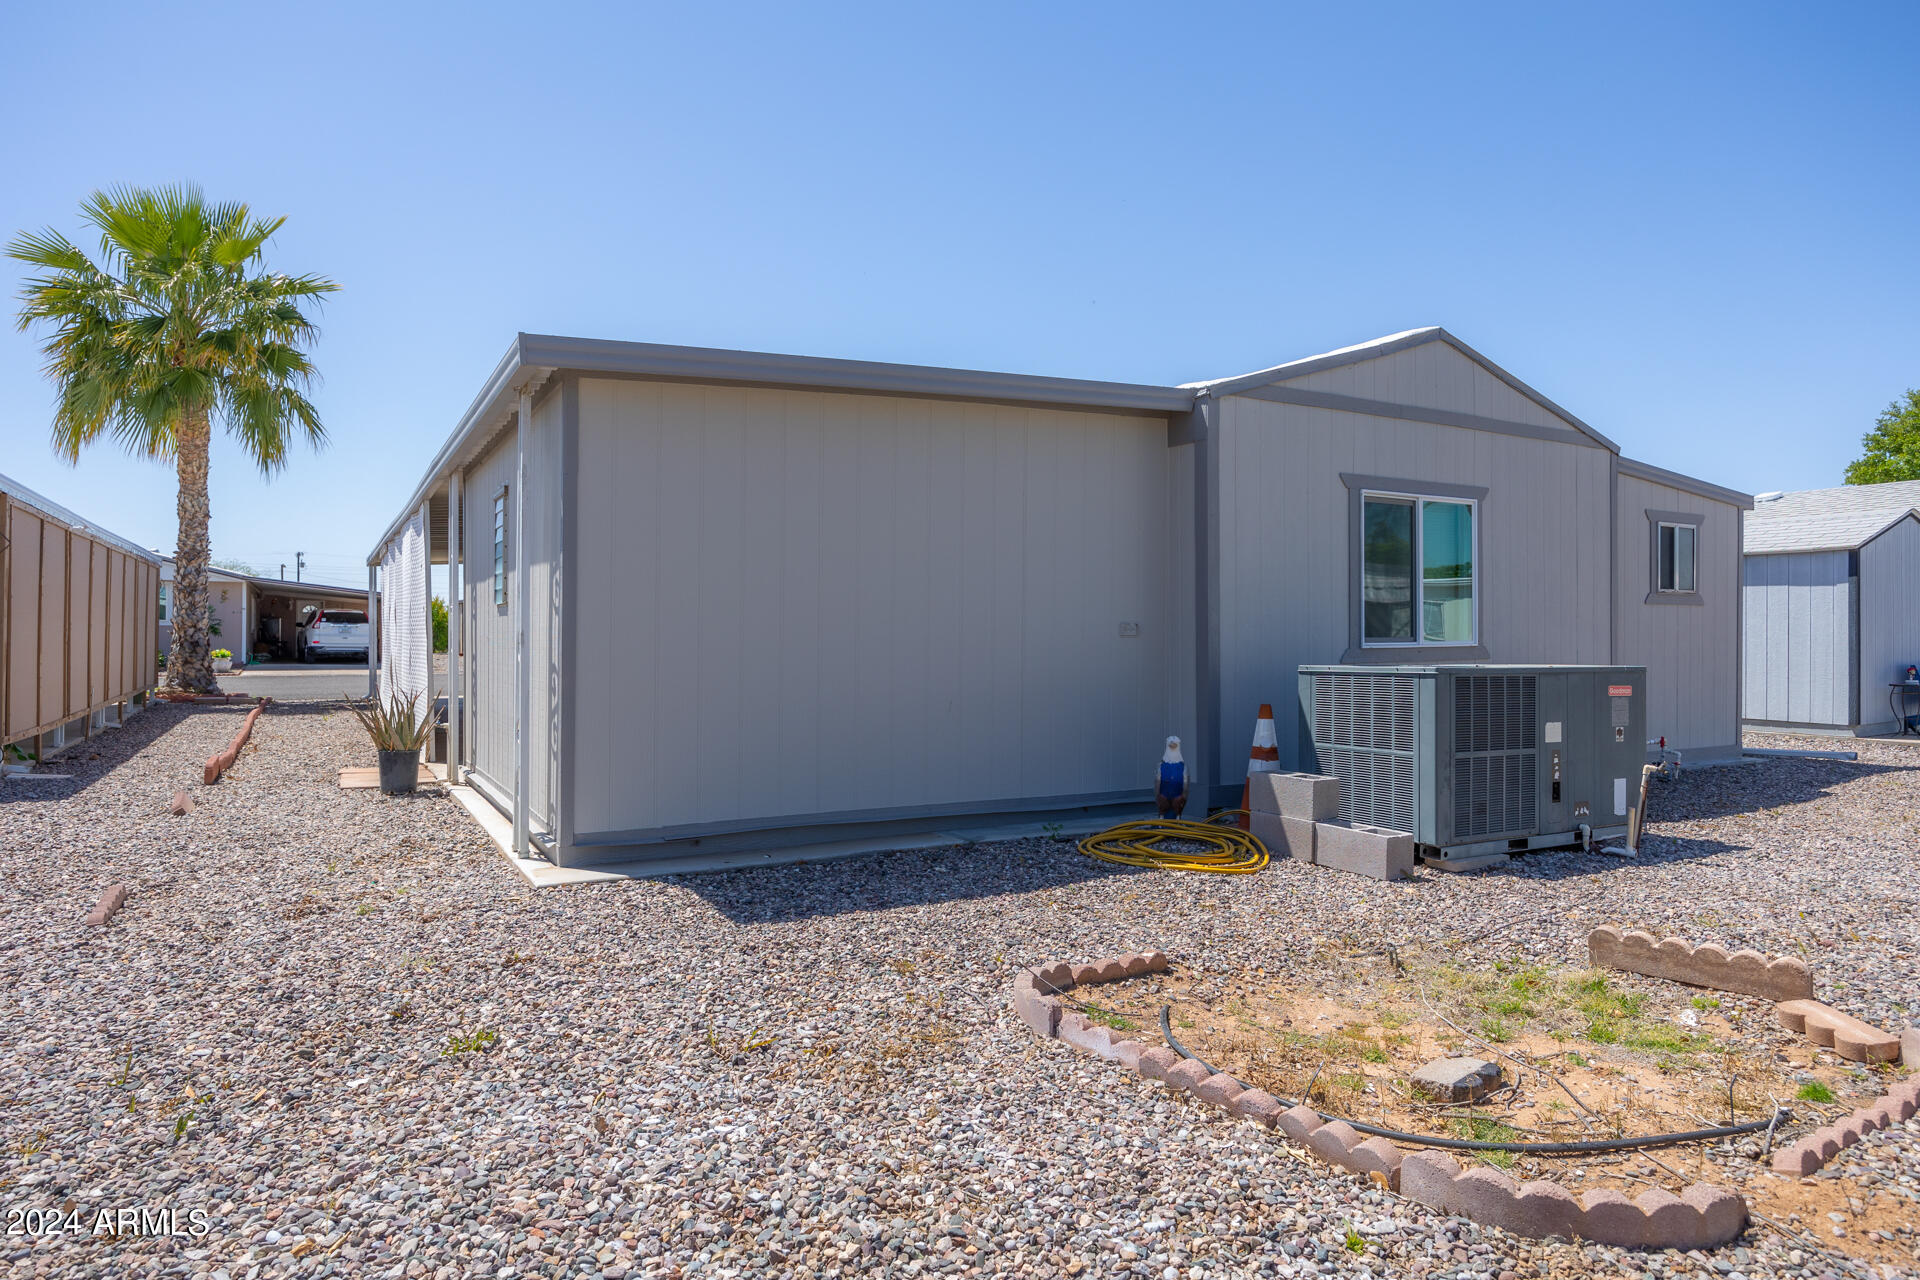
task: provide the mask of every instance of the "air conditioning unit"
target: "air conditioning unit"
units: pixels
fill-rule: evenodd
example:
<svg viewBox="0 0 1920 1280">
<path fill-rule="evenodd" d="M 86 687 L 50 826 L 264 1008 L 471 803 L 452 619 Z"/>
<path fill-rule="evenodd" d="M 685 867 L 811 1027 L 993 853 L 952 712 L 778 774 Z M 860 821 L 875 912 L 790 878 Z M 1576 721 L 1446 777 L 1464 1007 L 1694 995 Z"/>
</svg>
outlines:
<svg viewBox="0 0 1920 1280">
<path fill-rule="evenodd" d="M 1428 666 L 1300 666 L 1301 767 L 1341 778 L 1341 819 L 1410 833 L 1425 861 L 1454 860 L 1624 836 L 1645 760 L 1645 667 L 1461 664 Z"/>
</svg>

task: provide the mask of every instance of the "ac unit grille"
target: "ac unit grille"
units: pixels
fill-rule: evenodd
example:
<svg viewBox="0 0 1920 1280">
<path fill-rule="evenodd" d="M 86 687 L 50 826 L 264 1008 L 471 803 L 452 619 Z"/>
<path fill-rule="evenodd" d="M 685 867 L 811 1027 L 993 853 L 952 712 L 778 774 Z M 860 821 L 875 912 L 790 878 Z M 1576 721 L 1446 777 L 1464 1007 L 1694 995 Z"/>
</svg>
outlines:
<svg viewBox="0 0 1920 1280">
<path fill-rule="evenodd" d="M 1536 821 L 1537 788 L 1536 715 L 1537 678 L 1529 675 L 1460 676 L 1453 681 L 1454 709 L 1453 835 L 1455 839 L 1533 832 Z"/>
<path fill-rule="evenodd" d="M 1339 814 L 1345 820 L 1410 833 L 1414 830 L 1416 721 L 1416 680 L 1399 674 L 1316 673 L 1314 677 L 1311 730 L 1322 769 L 1342 779 Z"/>
</svg>

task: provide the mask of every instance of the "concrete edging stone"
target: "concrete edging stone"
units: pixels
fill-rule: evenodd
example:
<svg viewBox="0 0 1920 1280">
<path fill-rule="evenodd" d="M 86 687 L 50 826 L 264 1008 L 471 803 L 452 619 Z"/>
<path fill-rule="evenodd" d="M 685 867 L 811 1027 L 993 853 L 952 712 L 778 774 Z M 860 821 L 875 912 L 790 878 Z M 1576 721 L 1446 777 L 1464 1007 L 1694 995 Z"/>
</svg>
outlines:
<svg viewBox="0 0 1920 1280">
<path fill-rule="evenodd" d="M 1688 1250 L 1716 1247 L 1738 1236 L 1747 1223 L 1747 1203 L 1734 1191 L 1704 1183 L 1689 1185 L 1679 1197 L 1657 1188 L 1631 1200 L 1615 1190 L 1592 1190 L 1577 1198 L 1559 1184 L 1543 1181 L 1519 1184 L 1489 1166 L 1465 1167 L 1437 1150 L 1404 1151 L 1386 1138 L 1363 1136 L 1344 1120 L 1326 1120 L 1305 1104 L 1287 1108 L 1276 1098 L 1165 1047 L 1122 1038 L 1059 1001 L 1070 989 L 1170 969 L 1166 953 L 1155 951 L 1105 959 L 1094 964 L 1051 963 L 1023 970 L 1014 980 L 1012 1001 L 1015 1012 L 1039 1034 L 1126 1065 L 1141 1077 L 1184 1090 L 1239 1117 L 1276 1129 L 1332 1166 L 1374 1180 L 1394 1194 L 1525 1237 L 1563 1236 L 1623 1247 Z"/>
</svg>

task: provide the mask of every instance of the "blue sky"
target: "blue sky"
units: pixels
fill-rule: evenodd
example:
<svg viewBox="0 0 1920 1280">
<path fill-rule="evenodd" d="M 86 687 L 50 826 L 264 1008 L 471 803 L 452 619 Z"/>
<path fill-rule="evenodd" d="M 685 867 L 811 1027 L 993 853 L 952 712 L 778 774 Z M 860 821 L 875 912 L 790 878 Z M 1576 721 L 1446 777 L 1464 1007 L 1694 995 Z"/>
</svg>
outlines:
<svg viewBox="0 0 1920 1280">
<path fill-rule="evenodd" d="M 76 206 L 96 186 L 187 180 L 291 220 L 271 248 L 276 267 L 331 274 L 344 288 L 324 309 L 318 398 L 333 443 L 266 484 L 226 447 L 213 460 L 214 552 L 272 571 L 304 549 L 313 578 L 348 581 L 517 329 L 1159 383 L 1228 375 L 1410 327 L 1440 323 L 1646 460 L 1750 491 L 1835 484 L 1877 411 L 1920 379 L 1919 6 L 1603 5 L 490 6 L 474 5 L 22 7 L 8 16 L 9 120 L 0 138 L 0 234 L 49 224 L 77 233 Z M 46 448 L 49 389 L 33 335 L 0 331 L 0 469 L 145 544 L 172 546 L 172 476 L 102 445 L 73 471 Z"/>
</svg>

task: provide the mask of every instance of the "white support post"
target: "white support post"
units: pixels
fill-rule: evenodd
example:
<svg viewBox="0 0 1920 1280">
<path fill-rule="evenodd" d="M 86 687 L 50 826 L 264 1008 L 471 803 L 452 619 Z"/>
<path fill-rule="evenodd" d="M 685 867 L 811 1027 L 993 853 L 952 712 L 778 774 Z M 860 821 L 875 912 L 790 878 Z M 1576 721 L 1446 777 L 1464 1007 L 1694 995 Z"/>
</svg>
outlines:
<svg viewBox="0 0 1920 1280">
<path fill-rule="evenodd" d="M 512 563 L 515 571 L 512 608 L 514 641 L 515 745 L 512 827 L 513 853 L 526 857 L 530 847 L 531 701 L 529 639 L 530 579 L 526 537 L 526 511 L 527 457 L 533 409 L 533 384 L 529 382 L 520 387 L 515 440 L 515 466 L 513 490 L 513 530 Z"/>
<path fill-rule="evenodd" d="M 460 472 L 455 471 L 449 476 L 447 493 L 448 513 L 448 559 L 447 602 L 449 626 L 448 651 L 448 743 L 447 775 L 450 785 L 461 785 L 462 739 L 461 729 L 462 695 L 465 687 L 463 642 L 464 568 L 461 517 L 462 487 Z"/>
<path fill-rule="evenodd" d="M 422 694 L 423 712 L 430 720 L 433 713 L 433 672 L 431 594 L 431 497 L 423 501 L 418 513 L 422 528 L 422 543 L 423 569 L 422 586 L 425 599 L 423 603 L 425 628 L 424 643 L 427 650 L 425 661 L 425 686 Z M 433 761 L 433 735 L 429 732 L 424 749 L 426 760 Z"/>
<path fill-rule="evenodd" d="M 379 692 L 380 651 L 381 647 L 377 563 L 368 567 L 368 596 L 369 638 L 368 669 L 369 679 L 368 698 L 377 700 Z"/>
</svg>

